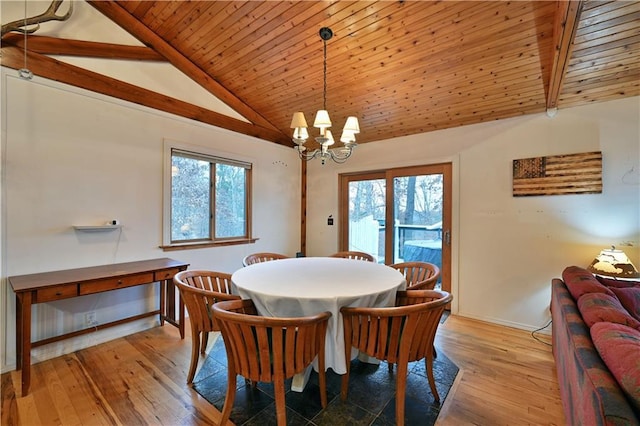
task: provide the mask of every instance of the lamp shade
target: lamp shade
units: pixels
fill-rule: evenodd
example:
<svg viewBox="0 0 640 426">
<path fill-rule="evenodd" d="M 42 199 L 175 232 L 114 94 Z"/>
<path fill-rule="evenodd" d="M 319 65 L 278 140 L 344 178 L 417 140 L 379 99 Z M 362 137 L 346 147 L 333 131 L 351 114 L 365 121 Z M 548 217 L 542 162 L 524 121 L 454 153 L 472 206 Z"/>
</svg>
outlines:
<svg viewBox="0 0 640 426">
<path fill-rule="evenodd" d="M 296 127 L 294 130 L 293 134 L 293 138 L 296 140 L 306 140 L 308 137 L 308 132 L 306 127 Z"/>
<path fill-rule="evenodd" d="M 327 142 L 325 144 L 328 146 L 332 145 L 335 143 L 334 139 L 330 130 L 325 130 L 325 138 L 327 138 Z"/>
<path fill-rule="evenodd" d="M 354 133 L 355 134 L 360 132 L 359 123 L 357 117 L 353 116 L 349 116 L 345 124 L 343 131 L 348 132 Z"/>
<path fill-rule="evenodd" d="M 594 259 L 587 269 L 594 274 L 617 278 L 640 278 L 640 273 L 624 252 L 616 249 L 612 245 L 612 249 L 603 249 Z"/>
<path fill-rule="evenodd" d="M 314 123 L 314 127 L 319 128 L 326 128 L 331 127 L 331 123 L 328 112 L 327 110 L 318 110 L 316 114 L 315 120 Z"/>
<path fill-rule="evenodd" d="M 293 114 L 292 121 L 290 127 L 294 129 L 299 128 L 306 128 L 307 126 L 306 120 L 304 116 L 303 112 L 296 112 Z"/>
<path fill-rule="evenodd" d="M 352 131 L 344 130 L 341 136 L 340 141 L 346 144 L 353 143 L 355 142 L 355 135 Z"/>
</svg>

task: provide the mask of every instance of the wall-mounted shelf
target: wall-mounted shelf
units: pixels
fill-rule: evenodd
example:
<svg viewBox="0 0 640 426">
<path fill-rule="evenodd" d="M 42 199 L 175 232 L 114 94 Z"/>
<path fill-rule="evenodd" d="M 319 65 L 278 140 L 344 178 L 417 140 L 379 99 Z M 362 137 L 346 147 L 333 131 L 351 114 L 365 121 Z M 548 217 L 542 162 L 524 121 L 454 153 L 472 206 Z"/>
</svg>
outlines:
<svg viewBox="0 0 640 426">
<path fill-rule="evenodd" d="M 87 232 L 104 232 L 111 231 L 116 229 L 120 229 L 123 225 L 109 225 L 87 226 L 82 226 L 74 225 L 73 227 L 75 230 Z"/>
</svg>

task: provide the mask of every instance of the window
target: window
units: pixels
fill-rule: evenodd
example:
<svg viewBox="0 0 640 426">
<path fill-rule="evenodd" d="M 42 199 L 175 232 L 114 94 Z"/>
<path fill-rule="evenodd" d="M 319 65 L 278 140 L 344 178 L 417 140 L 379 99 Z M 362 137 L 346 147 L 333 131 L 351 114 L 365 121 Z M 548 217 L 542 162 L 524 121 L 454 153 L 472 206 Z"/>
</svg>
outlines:
<svg viewBox="0 0 640 426">
<path fill-rule="evenodd" d="M 244 242 L 250 239 L 250 206 L 251 168 L 250 163 L 170 146 L 170 167 L 165 176 L 165 194 L 169 200 L 165 202 L 165 235 L 163 239 L 163 248 L 203 245 L 208 246 L 221 243 Z"/>
</svg>

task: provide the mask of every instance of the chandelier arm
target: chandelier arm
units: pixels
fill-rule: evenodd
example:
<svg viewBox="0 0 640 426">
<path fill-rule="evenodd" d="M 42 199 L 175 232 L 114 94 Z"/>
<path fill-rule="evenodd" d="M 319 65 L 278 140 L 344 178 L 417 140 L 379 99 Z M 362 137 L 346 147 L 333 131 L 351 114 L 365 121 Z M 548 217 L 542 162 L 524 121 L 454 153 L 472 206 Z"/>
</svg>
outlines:
<svg viewBox="0 0 640 426">
<path fill-rule="evenodd" d="M 344 151 L 344 154 L 340 154 L 339 151 L 334 150 L 330 150 L 329 152 L 333 161 L 340 164 L 344 163 L 351 155 L 353 151 L 350 147 L 348 151 Z"/>
<path fill-rule="evenodd" d="M 321 153 L 319 149 L 316 149 L 310 152 L 306 153 L 305 153 L 298 151 L 299 155 L 299 158 L 303 160 L 308 161 L 312 160 L 320 155 L 320 153 Z"/>
</svg>

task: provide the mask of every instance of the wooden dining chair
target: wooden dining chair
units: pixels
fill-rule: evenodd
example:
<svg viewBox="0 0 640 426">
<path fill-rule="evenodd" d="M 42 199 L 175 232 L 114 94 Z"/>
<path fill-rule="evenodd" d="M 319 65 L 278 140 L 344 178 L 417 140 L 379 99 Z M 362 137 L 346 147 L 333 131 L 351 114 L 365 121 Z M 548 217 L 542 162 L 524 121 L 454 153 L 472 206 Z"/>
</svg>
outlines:
<svg viewBox="0 0 640 426">
<path fill-rule="evenodd" d="M 428 262 L 412 261 L 393 264 L 389 266 L 399 271 L 405 276 L 407 283 L 407 290 L 433 290 L 440 275 L 440 270 L 437 265 Z M 437 352 L 434 346 L 433 353 L 433 357 L 437 359 Z M 393 363 L 389 363 L 389 369 L 393 370 Z"/>
<path fill-rule="evenodd" d="M 192 339 L 192 346 L 191 361 L 187 379 L 188 384 L 192 383 L 197 367 L 200 353 L 204 354 L 207 346 L 209 333 L 213 331 L 221 331 L 212 314 L 212 305 L 218 301 L 240 299 L 239 296 L 231 294 L 231 275 L 226 273 L 203 270 L 186 270 L 176 274 L 173 279 L 180 292 L 180 296 L 186 306 L 189 317 Z"/>
<path fill-rule="evenodd" d="M 258 316 L 254 303 L 249 299 L 218 302 L 213 307 L 214 316 L 220 325 L 227 353 L 228 367 L 228 379 L 226 396 L 222 413 L 221 425 L 227 423 L 234 403 L 236 391 L 236 378 L 238 374 L 253 382 L 272 382 L 274 387 L 277 421 L 278 426 L 286 426 L 285 387 L 285 380 L 306 369 L 317 356 L 321 404 L 324 409 L 327 405 L 325 367 L 325 347 L 326 331 L 331 312 L 324 312 L 312 316 L 289 318 L 267 317 Z"/>
<path fill-rule="evenodd" d="M 405 276 L 407 283 L 407 290 L 433 290 L 440 275 L 440 270 L 438 266 L 432 263 L 416 261 L 391 264 L 389 266 L 400 271 Z"/>
<path fill-rule="evenodd" d="M 341 307 L 343 321 L 346 359 L 349 360 L 352 346 L 372 357 L 392 363 L 397 363 L 396 392 L 396 425 L 404 425 L 404 420 L 406 386 L 409 362 L 424 359 L 429 383 L 434 398 L 438 403 L 440 399 L 435 384 L 433 373 L 433 344 L 439 322 L 446 305 L 453 299 L 449 292 L 430 290 L 408 290 L 397 292 L 395 307 L 376 308 L 354 307 Z M 350 364 L 347 360 L 346 374 L 342 376 L 341 399 L 346 400 L 348 391 Z"/>
<path fill-rule="evenodd" d="M 243 260 L 243 266 L 247 266 L 252 264 L 276 260 L 289 258 L 289 256 L 277 253 L 267 252 L 262 252 L 258 253 L 254 253 L 246 256 Z"/>
<path fill-rule="evenodd" d="M 350 259 L 367 261 L 374 262 L 376 261 L 372 255 L 365 252 L 355 251 L 340 251 L 331 255 L 330 257 L 345 258 Z"/>
</svg>

